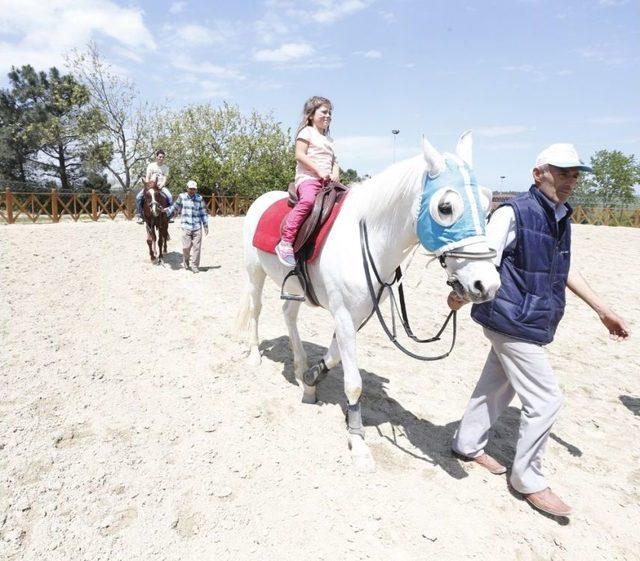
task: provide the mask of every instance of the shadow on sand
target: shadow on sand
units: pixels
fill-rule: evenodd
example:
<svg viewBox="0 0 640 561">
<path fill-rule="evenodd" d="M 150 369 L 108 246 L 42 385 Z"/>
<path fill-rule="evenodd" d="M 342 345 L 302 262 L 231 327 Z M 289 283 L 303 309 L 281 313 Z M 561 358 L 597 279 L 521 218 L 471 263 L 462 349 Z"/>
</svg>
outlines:
<svg viewBox="0 0 640 561">
<path fill-rule="evenodd" d="M 452 455 L 450 446 L 453 435 L 460 421 L 451 422 L 444 425 L 438 425 L 416 416 L 387 394 L 386 385 L 389 380 L 372 372 L 361 369 L 363 384 L 362 412 L 364 425 L 375 427 L 380 435 L 398 449 L 411 456 L 439 467 L 453 478 L 461 479 L 469 475 L 462 466 L 463 462 Z M 520 418 L 520 410 L 509 406 L 491 430 L 487 452 L 506 465 L 510 465 L 514 458 Z M 298 385 L 294 375 L 292 355 L 287 335 L 275 339 L 263 341 L 260 346 L 261 353 L 271 361 L 283 363 L 282 375 L 291 384 Z M 326 403 L 337 404 L 346 412 L 346 399 L 344 395 L 341 366 L 336 366 L 318 386 L 318 399 Z M 309 364 L 313 364 L 321 359 L 326 352 L 327 348 L 305 341 L 304 346 L 308 356 Z M 582 456 L 582 451 L 551 432 L 551 438 L 563 446 L 574 456 Z M 396 435 L 400 430 L 413 446 L 421 451 L 424 456 L 418 455 L 398 442 Z M 390 423 L 392 428 L 392 437 L 384 435 L 379 425 Z M 513 491 L 514 496 L 522 498 L 520 494 Z"/>
<path fill-rule="evenodd" d="M 182 265 L 182 261 L 183 257 L 181 252 L 173 251 L 164 254 L 163 259 L 163 264 L 168 265 L 171 269 L 175 271 L 179 270 L 183 270 Z M 222 265 L 211 265 L 213 266 L 199 267 L 200 272 L 205 272 L 211 270 L 220 269 Z"/>
<path fill-rule="evenodd" d="M 640 398 L 626 395 L 620 395 L 619 398 L 622 404 L 628 409 L 636 416 L 640 416 Z"/>
</svg>

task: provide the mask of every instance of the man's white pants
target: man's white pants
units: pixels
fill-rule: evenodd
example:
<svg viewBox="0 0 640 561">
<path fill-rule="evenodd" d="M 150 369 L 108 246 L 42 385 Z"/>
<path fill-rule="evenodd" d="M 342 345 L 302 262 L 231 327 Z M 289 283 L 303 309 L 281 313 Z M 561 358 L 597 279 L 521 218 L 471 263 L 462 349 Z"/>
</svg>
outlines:
<svg viewBox="0 0 640 561">
<path fill-rule="evenodd" d="M 469 402 L 451 446 L 456 453 L 469 457 L 476 457 L 482 454 L 487 443 L 489 430 L 517 393 L 522 405 L 520 427 L 510 481 L 514 488 L 521 493 L 532 493 L 545 489 L 548 485 L 542 473 L 542 458 L 551 428 L 562 403 L 562 396 L 545 350 L 542 346 L 518 340 L 484 328 L 484 334 L 492 345 L 480 378 Z"/>
</svg>

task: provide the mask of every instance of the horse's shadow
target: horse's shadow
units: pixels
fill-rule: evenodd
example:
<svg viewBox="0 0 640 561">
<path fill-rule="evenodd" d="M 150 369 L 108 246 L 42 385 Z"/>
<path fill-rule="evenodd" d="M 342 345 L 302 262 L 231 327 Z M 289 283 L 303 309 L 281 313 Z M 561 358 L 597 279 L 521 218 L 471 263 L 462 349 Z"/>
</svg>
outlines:
<svg viewBox="0 0 640 561">
<path fill-rule="evenodd" d="M 628 409 L 636 416 L 640 416 L 640 398 L 627 395 L 620 395 L 619 398 L 622 404 Z"/>
<path fill-rule="evenodd" d="M 374 426 L 380 435 L 406 454 L 432 465 L 437 466 L 456 479 L 461 479 L 467 476 L 459 461 L 451 455 L 450 443 L 458 422 L 452 422 L 445 425 L 437 425 L 427 420 L 419 418 L 387 394 L 385 385 L 390 380 L 361 368 L 363 383 L 362 413 L 364 426 Z M 288 337 L 282 336 L 275 339 L 263 341 L 260 346 L 261 353 L 270 360 L 283 363 L 283 376 L 289 383 L 297 385 L 294 372 Z M 346 399 L 344 395 L 341 364 L 330 371 L 328 376 L 318 385 L 318 399 L 324 403 L 338 404 L 346 414 Z M 326 348 L 312 343 L 304 342 L 310 365 L 320 360 L 326 352 Z M 400 430 L 414 447 L 421 451 L 422 456 L 402 444 L 397 437 Z M 386 435 L 380 426 L 386 423 L 391 423 L 391 435 Z"/>
<path fill-rule="evenodd" d="M 451 450 L 451 441 L 460 421 L 453 421 L 443 425 L 438 425 L 417 416 L 388 395 L 385 384 L 390 380 L 360 368 L 363 381 L 362 415 L 364 426 L 374 426 L 380 435 L 395 447 L 410 456 L 442 469 L 453 478 L 462 479 L 468 475 L 460 460 L 453 456 Z M 513 461 L 519 428 L 520 410 L 509 406 L 490 431 L 488 446 L 485 450 L 503 464 L 510 465 Z M 275 339 L 262 341 L 260 351 L 266 358 L 283 364 L 283 376 L 290 384 L 297 385 L 288 337 L 282 336 Z M 318 385 L 318 399 L 324 403 L 338 404 L 346 414 L 346 399 L 344 395 L 342 376 L 342 367 L 339 365 L 330 371 L 328 376 Z M 320 360 L 326 352 L 326 348 L 312 343 L 305 342 L 304 346 L 309 359 L 309 364 L 313 364 Z M 582 456 L 581 450 L 551 432 L 551 438 L 563 446 L 574 456 Z M 422 455 L 416 453 L 404 445 L 397 437 L 399 431 Z M 391 436 L 381 429 L 381 425 L 388 423 L 391 425 Z"/>
<path fill-rule="evenodd" d="M 180 270 L 182 262 L 182 253 L 174 251 L 171 251 L 163 254 L 163 262 L 168 265 L 169 265 L 172 270 Z"/>
</svg>

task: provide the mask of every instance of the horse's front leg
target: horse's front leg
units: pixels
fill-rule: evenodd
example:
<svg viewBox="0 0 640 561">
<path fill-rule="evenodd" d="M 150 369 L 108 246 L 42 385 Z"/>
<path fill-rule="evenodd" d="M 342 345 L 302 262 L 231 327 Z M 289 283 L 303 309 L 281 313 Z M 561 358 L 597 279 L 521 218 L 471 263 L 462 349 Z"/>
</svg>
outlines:
<svg viewBox="0 0 640 561">
<path fill-rule="evenodd" d="M 346 308 L 341 307 L 334 313 L 336 341 L 342 362 L 344 375 L 344 389 L 347 399 L 347 426 L 349 434 L 349 446 L 351 450 L 354 464 L 358 470 L 368 472 L 375 470 L 375 463 L 369 449 L 364 440 L 364 430 L 362 420 L 360 399 L 362 391 L 362 378 L 357 365 L 356 342 L 356 330 L 352 316 Z"/>
<path fill-rule="evenodd" d="M 153 249 L 153 240 L 150 234 L 148 234 L 147 238 L 147 242 L 151 261 L 154 261 L 155 257 Z"/>
<path fill-rule="evenodd" d="M 159 231 L 158 234 L 158 261 L 162 263 L 163 257 L 163 248 L 164 236 L 163 232 Z"/>
<path fill-rule="evenodd" d="M 315 387 L 307 386 L 303 381 L 303 375 L 308 367 L 308 359 L 299 335 L 297 324 L 297 318 L 301 302 L 288 300 L 283 303 L 283 312 L 289 335 L 294 361 L 294 368 L 295 376 L 299 384 L 303 386 L 303 394 L 302 401 L 305 403 L 316 403 L 316 394 Z"/>
</svg>

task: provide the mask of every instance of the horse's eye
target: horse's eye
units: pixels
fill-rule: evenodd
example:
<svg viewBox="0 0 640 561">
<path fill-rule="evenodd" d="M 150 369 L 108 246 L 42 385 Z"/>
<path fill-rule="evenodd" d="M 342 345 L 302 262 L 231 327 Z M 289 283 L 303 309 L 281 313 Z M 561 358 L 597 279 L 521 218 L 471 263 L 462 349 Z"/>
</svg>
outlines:
<svg viewBox="0 0 640 561">
<path fill-rule="evenodd" d="M 452 214 L 452 206 L 450 202 L 442 202 L 438 204 L 438 211 L 443 215 L 444 215 L 448 216 Z"/>
<path fill-rule="evenodd" d="M 464 209 L 464 202 L 460 194 L 452 188 L 448 187 L 444 187 L 432 194 L 430 204 L 430 214 L 434 222 L 446 228 L 453 226 L 459 220 L 463 213 Z"/>
</svg>

